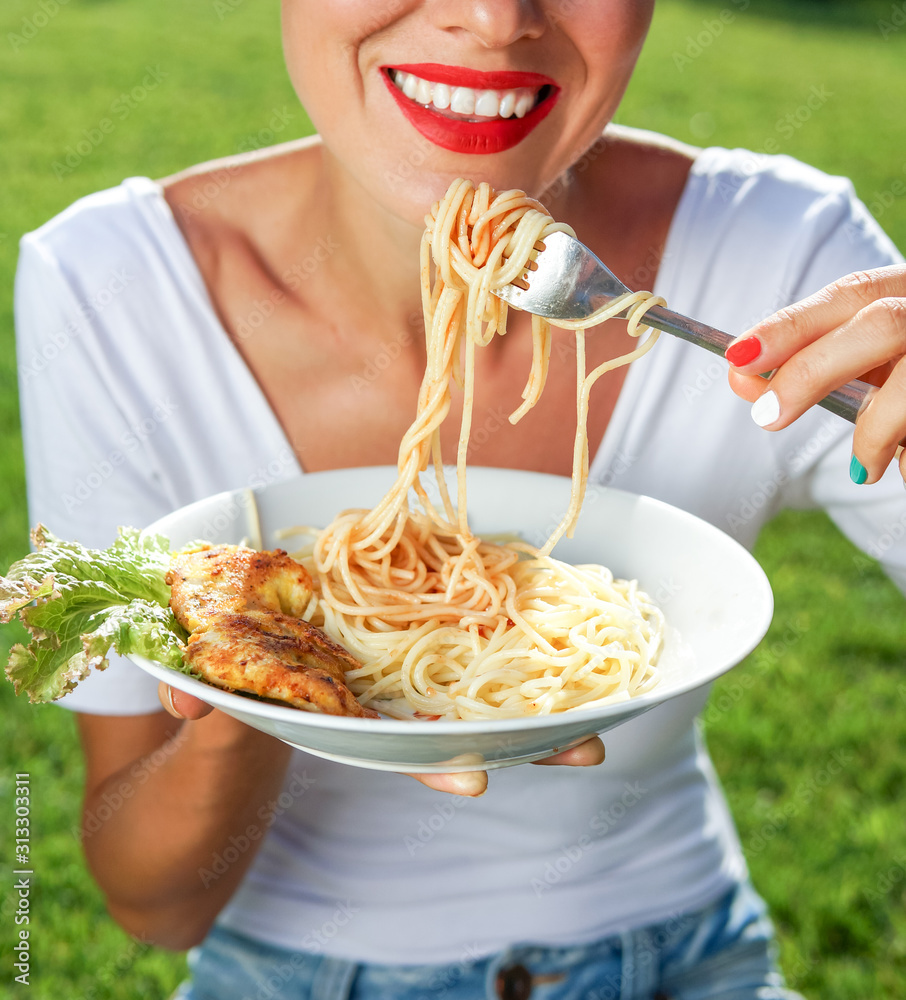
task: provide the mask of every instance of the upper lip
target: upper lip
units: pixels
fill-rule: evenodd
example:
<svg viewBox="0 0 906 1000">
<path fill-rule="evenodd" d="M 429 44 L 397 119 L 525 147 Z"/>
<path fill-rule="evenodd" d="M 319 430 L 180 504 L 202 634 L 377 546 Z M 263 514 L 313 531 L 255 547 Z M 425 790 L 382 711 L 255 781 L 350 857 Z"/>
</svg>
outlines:
<svg viewBox="0 0 906 1000">
<path fill-rule="evenodd" d="M 430 63 L 394 64 L 382 67 L 385 71 L 394 70 L 409 73 L 432 82 L 480 90 L 505 90 L 521 88 L 540 88 L 546 86 L 556 88 L 558 84 L 551 78 L 540 73 L 508 70 L 504 71 L 482 71 L 464 67 Z"/>
</svg>

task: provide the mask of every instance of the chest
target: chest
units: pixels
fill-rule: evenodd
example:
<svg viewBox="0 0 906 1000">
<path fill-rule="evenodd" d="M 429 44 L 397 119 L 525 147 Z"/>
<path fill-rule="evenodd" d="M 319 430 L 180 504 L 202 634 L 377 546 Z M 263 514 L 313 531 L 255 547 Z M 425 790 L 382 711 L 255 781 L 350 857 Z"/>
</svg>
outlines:
<svg viewBox="0 0 906 1000">
<path fill-rule="evenodd" d="M 396 464 L 401 440 L 415 417 L 425 362 L 422 332 L 381 336 L 341 336 L 317 323 L 308 322 L 304 338 L 279 337 L 275 342 L 240 343 L 240 349 L 280 422 L 303 468 L 308 471 L 380 464 Z M 477 351 L 467 453 L 469 464 L 519 468 L 566 475 L 572 470 L 577 421 L 577 368 L 575 336 L 570 332 L 554 331 L 547 380 L 540 402 L 514 426 L 507 418 L 522 404 L 522 391 L 532 371 L 530 324 L 521 316 L 511 323 L 506 339 Z M 605 374 L 591 393 L 587 424 L 592 455 L 602 438 L 626 374 L 625 367 Z M 587 370 L 633 346 L 620 324 L 587 335 Z M 444 462 L 455 463 L 460 443 L 464 392 L 454 386 L 450 410 L 440 430 Z M 311 352 L 312 343 L 322 345 L 319 351 Z"/>
</svg>

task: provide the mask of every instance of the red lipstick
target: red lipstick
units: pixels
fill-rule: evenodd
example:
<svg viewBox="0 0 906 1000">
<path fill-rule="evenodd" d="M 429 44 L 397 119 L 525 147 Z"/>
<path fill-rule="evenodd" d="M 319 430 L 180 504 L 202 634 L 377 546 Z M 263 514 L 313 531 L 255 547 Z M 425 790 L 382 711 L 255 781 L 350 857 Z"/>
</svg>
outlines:
<svg viewBox="0 0 906 1000">
<path fill-rule="evenodd" d="M 442 148 L 455 152 L 474 154 L 493 154 L 512 148 L 529 135 L 554 107 L 560 90 L 552 79 L 541 74 L 515 71 L 484 72 L 466 68 L 429 63 L 388 66 L 382 68 L 382 75 L 391 94 L 405 116 L 421 135 Z M 409 99 L 395 85 L 390 74 L 391 69 L 412 74 L 420 78 L 454 87 L 459 86 L 479 90 L 505 90 L 523 88 L 536 89 L 549 88 L 540 101 L 522 118 L 472 120 L 449 117 L 430 106 L 426 107 Z"/>
</svg>

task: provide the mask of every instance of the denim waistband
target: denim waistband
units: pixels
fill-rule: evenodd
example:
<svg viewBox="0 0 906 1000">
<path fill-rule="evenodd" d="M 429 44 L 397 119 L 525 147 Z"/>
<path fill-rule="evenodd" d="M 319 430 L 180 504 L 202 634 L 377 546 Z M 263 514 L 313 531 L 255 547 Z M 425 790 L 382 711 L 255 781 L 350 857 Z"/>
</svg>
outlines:
<svg viewBox="0 0 906 1000">
<path fill-rule="evenodd" d="M 178 989 L 172 1000 L 444 1000 L 618 1000 L 704 1000 L 714 996 L 726 1000 L 803 1000 L 799 994 L 787 989 L 773 961 L 772 928 L 761 899 L 745 882 L 702 911 L 675 915 L 658 924 L 573 947 L 551 947 L 533 944 L 516 945 L 488 957 L 466 952 L 458 962 L 441 965 L 395 965 L 361 964 L 333 957 L 278 948 L 217 926 L 188 957 L 192 978 Z"/>
</svg>

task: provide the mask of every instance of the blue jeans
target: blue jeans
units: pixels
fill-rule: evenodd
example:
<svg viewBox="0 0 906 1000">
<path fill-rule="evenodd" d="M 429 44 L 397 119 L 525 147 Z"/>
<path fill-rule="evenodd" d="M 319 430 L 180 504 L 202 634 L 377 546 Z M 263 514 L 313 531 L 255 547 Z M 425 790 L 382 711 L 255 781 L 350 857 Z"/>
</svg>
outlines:
<svg viewBox="0 0 906 1000">
<path fill-rule="evenodd" d="M 761 899 L 748 884 L 742 884 L 703 911 L 677 916 L 661 924 L 619 934 L 591 944 L 572 947 L 515 946 L 487 958 L 437 966 L 364 965 L 333 958 L 273 947 L 216 926 L 189 958 L 192 980 L 180 986 L 172 1000 L 496 1000 L 657 1000 L 803 1000 L 799 994 L 786 988 L 772 958 L 772 928 Z"/>
</svg>

